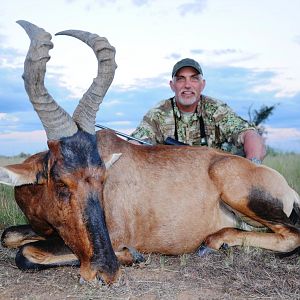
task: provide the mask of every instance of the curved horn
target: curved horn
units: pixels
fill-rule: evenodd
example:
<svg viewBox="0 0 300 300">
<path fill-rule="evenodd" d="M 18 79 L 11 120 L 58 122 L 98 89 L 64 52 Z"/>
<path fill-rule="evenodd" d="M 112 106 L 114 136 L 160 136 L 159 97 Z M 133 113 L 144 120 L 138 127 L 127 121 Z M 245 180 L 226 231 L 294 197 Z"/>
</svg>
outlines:
<svg viewBox="0 0 300 300">
<path fill-rule="evenodd" d="M 50 95 L 44 85 L 44 81 L 46 70 L 46 64 L 50 58 L 49 54 L 49 50 L 53 48 L 53 44 L 51 41 L 51 35 L 43 29 L 38 27 L 35 25 L 23 20 L 20 20 L 16 22 L 25 30 L 31 41 L 30 45 L 24 64 L 24 72 L 23 76 L 26 91 L 34 108 L 36 111 L 43 125 L 47 135 L 48 140 L 57 140 L 63 137 L 71 136 L 78 131 L 78 127 L 69 114 L 64 111 L 54 100 Z"/>
<path fill-rule="evenodd" d="M 115 62 L 115 48 L 110 45 L 106 38 L 100 37 L 96 34 L 93 34 L 85 31 L 75 30 L 67 30 L 58 33 L 55 35 L 66 35 L 74 37 L 82 41 L 92 48 L 97 58 L 98 64 L 98 70 L 97 77 L 94 79 L 92 84 L 83 96 L 73 114 L 73 120 L 77 123 L 78 127 L 87 132 L 95 135 L 95 126 L 96 114 L 103 99 L 114 77 L 115 70 L 117 66 Z"/>
</svg>

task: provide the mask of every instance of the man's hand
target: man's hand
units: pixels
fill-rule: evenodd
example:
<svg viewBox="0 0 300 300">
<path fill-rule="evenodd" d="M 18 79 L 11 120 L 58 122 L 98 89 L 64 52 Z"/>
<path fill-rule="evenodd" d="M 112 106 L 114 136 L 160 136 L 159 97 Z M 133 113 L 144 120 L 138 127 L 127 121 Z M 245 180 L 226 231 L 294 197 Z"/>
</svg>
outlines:
<svg viewBox="0 0 300 300">
<path fill-rule="evenodd" d="M 248 130 L 244 132 L 243 131 L 243 136 L 242 138 L 244 142 L 244 151 L 246 155 L 246 159 L 247 158 L 254 161 L 254 159 L 257 161 L 262 161 L 264 158 L 266 154 L 266 148 L 262 136 L 258 134 L 255 130 Z"/>
</svg>

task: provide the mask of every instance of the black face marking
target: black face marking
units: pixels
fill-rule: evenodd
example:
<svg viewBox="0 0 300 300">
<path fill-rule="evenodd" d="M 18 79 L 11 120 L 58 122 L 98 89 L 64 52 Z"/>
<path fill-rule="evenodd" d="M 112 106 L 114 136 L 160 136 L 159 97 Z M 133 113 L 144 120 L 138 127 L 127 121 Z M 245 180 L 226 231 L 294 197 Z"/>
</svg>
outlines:
<svg viewBox="0 0 300 300">
<path fill-rule="evenodd" d="M 82 131 L 79 131 L 71 137 L 62 138 L 60 142 L 61 152 L 64 159 L 64 166 L 66 170 L 71 171 L 80 168 L 85 168 L 91 166 L 102 166 L 103 163 L 98 152 L 97 145 L 96 136 Z"/>
<path fill-rule="evenodd" d="M 39 184 L 43 178 L 45 178 L 46 179 L 48 175 L 48 164 L 49 156 L 50 152 L 48 151 L 44 156 L 42 161 L 43 169 L 44 170 L 42 170 L 38 172 L 37 171 L 36 178 L 36 182 L 34 183 Z"/>
<path fill-rule="evenodd" d="M 300 208 L 297 203 L 294 203 L 292 212 L 289 218 L 294 225 L 299 228 L 300 228 Z"/>
<path fill-rule="evenodd" d="M 259 217 L 270 222 L 274 223 L 278 223 L 286 225 L 292 225 L 290 220 L 283 211 L 283 207 L 282 203 L 279 199 L 275 198 L 269 193 L 261 188 L 256 187 L 252 187 L 252 188 L 249 194 L 249 202 L 248 207 Z"/>
<path fill-rule="evenodd" d="M 108 231 L 106 226 L 104 213 L 99 201 L 97 194 L 89 194 L 86 210 L 85 208 L 85 217 L 88 231 L 91 237 L 93 246 L 94 253 L 93 254 L 92 263 L 96 268 L 100 268 L 101 271 L 111 274 L 113 274 L 119 269 L 119 264 L 112 247 Z"/>
<path fill-rule="evenodd" d="M 43 178 L 46 178 L 45 174 L 43 173 L 45 172 L 37 172 L 36 177 L 35 184 L 39 184 Z"/>
</svg>

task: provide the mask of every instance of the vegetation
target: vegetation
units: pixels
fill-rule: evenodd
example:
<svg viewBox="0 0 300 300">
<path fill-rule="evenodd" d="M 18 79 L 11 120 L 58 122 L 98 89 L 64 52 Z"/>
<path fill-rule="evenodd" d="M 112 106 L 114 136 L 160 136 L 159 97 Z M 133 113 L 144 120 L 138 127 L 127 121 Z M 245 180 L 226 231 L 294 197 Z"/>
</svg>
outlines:
<svg viewBox="0 0 300 300">
<path fill-rule="evenodd" d="M 14 199 L 14 192 L 13 187 L 7 186 L 0 183 L 0 229 L 8 226 L 9 225 L 26 224 L 26 219 L 24 215 L 17 205 Z M 0 156 L 0 166 L 18 163 L 22 162 L 28 155 L 21 153 L 20 155 L 12 157 Z"/>
<path fill-rule="evenodd" d="M 9 225 L 15 225 L 26 224 L 26 219 L 24 215 L 17 205 L 14 199 L 14 191 L 12 187 L 1 184 L 0 185 L 0 229 L 1 229 L 8 226 Z"/>
<path fill-rule="evenodd" d="M 300 195 L 300 154 L 290 153 L 277 153 L 271 152 L 274 154 L 268 154 L 264 161 L 264 164 L 276 170 L 283 175 L 292 188 L 295 189 Z"/>
<path fill-rule="evenodd" d="M 254 124 L 256 126 L 260 125 L 265 122 L 266 122 L 268 118 L 272 115 L 274 110 L 276 106 L 276 103 L 275 105 L 267 106 L 263 105 L 259 110 L 252 110 L 252 106 L 250 106 L 248 110 L 249 122 Z"/>
<path fill-rule="evenodd" d="M 273 113 L 277 105 L 279 105 L 280 104 L 275 104 L 270 106 L 262 105 L 259 110 L 253 110 L 251 105 L 248 110 L 248 119 L 249 123 L 254 125 L 257 129 L 259 134 L 263 136 L 267 135 L 267 132 L 265 126 L 263 125 L 270 117 Z"/>
</svg>

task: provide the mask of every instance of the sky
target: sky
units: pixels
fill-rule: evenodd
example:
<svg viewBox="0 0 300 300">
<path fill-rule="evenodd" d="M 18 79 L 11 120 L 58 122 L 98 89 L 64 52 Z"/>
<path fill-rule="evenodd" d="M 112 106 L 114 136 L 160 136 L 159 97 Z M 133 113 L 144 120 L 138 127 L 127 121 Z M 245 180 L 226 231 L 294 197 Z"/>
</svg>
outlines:
<svg viewBox="0 0 300 300">
<path fill-rule="evenodd" d="M 236 112 L 245 119 L 249 120 L 249 111 L 259 110 L 263 105 L 277 105 L 272 115 L 264 125 L 267 131 L 266 144 L 278 150 L 300 152 L 300 20 L 299 16 L 300 0 L 163 0 L 100 0 L 88 1 L 72 0 L 58 1 L 28 0 L 24 1 L 10 0 L 1 2 L 0 19 L 0 155 L 16 155 L 20 153 L 33 153 L 47 149 L 46 137 L 40 121 L 33 109 L 24 88 L 22 77 L 24 60 L 29 46 L 29 40 L 25 32 L 15 21 L 20 20 L 27 20 L 51 33 L 54 47 L 50 52 L 51 59 L 48 63 L 45 84 L 50 94 L 71 115 L 82 95 L 90 85 L 97 72 L 97 61 L 91 49 L 79 40 L 65 36 L 54 36 L 57 32 L 69 29 L 85 30 L 106 37 L 116 49 L 116 61 L 118 66 L 114 80 L 97 114 L 96 122 L 114 129 L 128 133 L 134 130 L 148 110 L 161 100 L 173 96 L 169 86 L 172 67 L 178 60 L 187 57 L 197 60 L 201 64 L 206 82 L 204 94 L 224 101 Z"/>
</svg>

